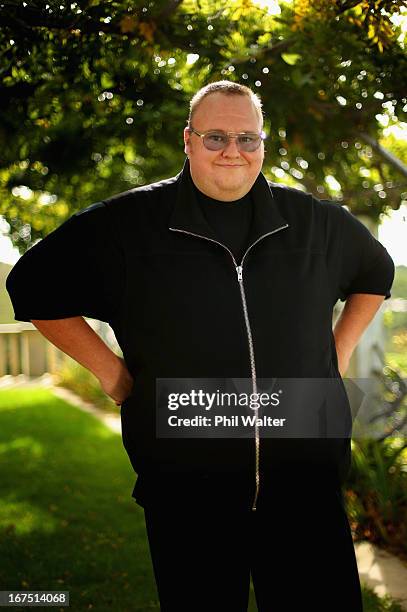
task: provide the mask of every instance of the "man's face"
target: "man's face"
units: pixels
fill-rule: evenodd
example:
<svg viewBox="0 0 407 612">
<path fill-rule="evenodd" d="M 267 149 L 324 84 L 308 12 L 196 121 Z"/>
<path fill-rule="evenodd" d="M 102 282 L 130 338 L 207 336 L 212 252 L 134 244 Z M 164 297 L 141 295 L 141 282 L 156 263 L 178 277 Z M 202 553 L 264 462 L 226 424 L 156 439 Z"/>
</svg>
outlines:
<svg viewBox="0 0 407 612">
<path fill-rule="evenodd" d="M 238 150 L 235 138 L 231 138 L 228 145 L 221 151 L 211 151 L 205 148 L 202 138 L 193 133 L 189 133 L 185 127 L 184 133 L 185 153 L 189 156 L 190 170 L 193 181 L 200 191 L 213 198 L 224 201 L 231 201 L 239 199 L 249 192 L 261 170 L 264 158 L 264 145 L 263 140 L 258 149 L 250 153 Z M 192 122 L 192 127 L 201 133 L 210 130 L 222 130 L 228 132 L 251 132 L 260 133 L 262 127 L 260 118 L 250 98 L 245 95 L 227 95 L 218 92 L 207 95 L 202 101 L 194 114 Z"/>
</svg>

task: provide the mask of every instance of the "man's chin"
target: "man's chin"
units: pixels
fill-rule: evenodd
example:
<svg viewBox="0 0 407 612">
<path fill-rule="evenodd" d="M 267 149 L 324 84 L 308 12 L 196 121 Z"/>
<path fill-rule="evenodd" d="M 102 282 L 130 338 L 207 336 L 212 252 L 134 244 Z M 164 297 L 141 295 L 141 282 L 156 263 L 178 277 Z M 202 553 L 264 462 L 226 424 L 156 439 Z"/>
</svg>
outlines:
<svg viewBox="0 0 407 612">
<path fill-rule="evenodd" d="M 217 181 L 217 186 L 220 190 L 229 191 L 234 191 L 249 190 L 250 186 L 246 182 L 237 180 L 237 176 L 236 178 L 231 177 L 227 180 Z"/>
</svg>

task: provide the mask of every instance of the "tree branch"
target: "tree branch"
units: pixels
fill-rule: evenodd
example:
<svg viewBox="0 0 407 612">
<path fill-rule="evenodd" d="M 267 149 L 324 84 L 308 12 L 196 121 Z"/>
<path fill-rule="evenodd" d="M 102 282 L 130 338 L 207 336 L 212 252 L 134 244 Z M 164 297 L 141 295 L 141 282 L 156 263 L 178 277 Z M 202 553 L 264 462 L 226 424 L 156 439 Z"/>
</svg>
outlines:
<svg viewBox="0 0 407 612">
<path fill-rule="evenodd" d="M 184 0 L 169 0 L 169 1 L 165 8 L 159 13 L 155 19 L 155 21 L 160 22 L 167 20 L 177 9 L 181 4 Z"/>
<path fill-rule="evenodd" d="M 375 151 L 399 172 L 404 176 L 407 177 L 407 167 L 400 159 L 396 157 L 389 151 L 380 145 L 377 140 L 372 137 L 368 134 L 360 131 L 357 135 L 365 142 L 371 146 Z"/>
</svg>

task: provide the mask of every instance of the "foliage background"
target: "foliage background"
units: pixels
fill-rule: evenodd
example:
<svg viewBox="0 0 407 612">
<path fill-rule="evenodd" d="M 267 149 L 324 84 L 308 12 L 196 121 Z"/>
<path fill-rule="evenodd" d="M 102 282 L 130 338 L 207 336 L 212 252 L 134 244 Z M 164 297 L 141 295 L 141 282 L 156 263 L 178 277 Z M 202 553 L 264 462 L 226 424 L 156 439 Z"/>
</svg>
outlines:
<svg viewBox="0 0 407 612">
<path fill-rule="evenodd" d="M 407 70 L 405 48 L 407 6 L 403 0 L 302 0 L 268 3 L 269 9 L 251 0 L 189 0 L 121 1 L 8 0 L 0 4 L 0 211 L 9 223 L 12 240 L 22 252 L 79 208 L 118 192 L 178 173 L 184 159 L 182 133 L 188 114 L 188 101 L 198 88 L 209 81 L 227 79 L 247 84 L 262 96 L 268 138 L 264 171 L 270 178 L 313 192 L 317 197 L 340 199 L 356 213 L 364 213 L 377 220 L 382 212 L 407 200 L 407 143 L 383 132 L 386 126 L 407 121 Z"/>
</svg>

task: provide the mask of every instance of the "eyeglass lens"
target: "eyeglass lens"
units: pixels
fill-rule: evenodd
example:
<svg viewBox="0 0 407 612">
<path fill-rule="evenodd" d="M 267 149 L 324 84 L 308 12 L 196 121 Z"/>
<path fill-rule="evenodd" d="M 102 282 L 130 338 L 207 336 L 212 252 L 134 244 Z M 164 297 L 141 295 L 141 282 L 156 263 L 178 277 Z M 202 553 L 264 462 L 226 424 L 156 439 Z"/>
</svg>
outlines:
<svg viewBox="0 0 407 612">
<path fill-rule="evenodd" d="M 229 143 L 229 137 L 227 134 L 220 132 L 210 132 L 204 136 L 203 140 L 206 148 L 213 151 L 223 149 Z M 246 152 L 254 152 L 259 146 L 262 138 L 256 134 L 251 134 L 243 134 L 236 137 L 237 148 Z"/>
</svg>

